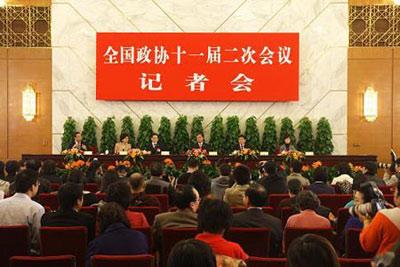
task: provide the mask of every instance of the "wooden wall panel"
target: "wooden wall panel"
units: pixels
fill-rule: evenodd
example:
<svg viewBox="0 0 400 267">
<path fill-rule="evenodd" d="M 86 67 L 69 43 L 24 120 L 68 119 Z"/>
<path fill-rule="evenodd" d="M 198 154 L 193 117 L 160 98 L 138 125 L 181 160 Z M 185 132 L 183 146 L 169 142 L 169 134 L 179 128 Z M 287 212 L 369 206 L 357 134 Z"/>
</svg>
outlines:
<svg viewBox="0 0 400 267">
<path fill-rule="evenodd" d="M 393 127 L 393 146 L 397 152 L 398 153 L 400 153 L 400 48 L 394 48 L 393 71 Z"/>
<path fill-rule="evenodd" d="M 388 161 L 390 158 L 389 151 L 392 146 L 392 84 L 393 62 L 393 48 L 349 48 L 348 83 L 348 154 L 377 154 L 380 161 Z M 372 122 L 367 122 L 363 117 L 363 92 L 368 86 L 372 86 L 378 93 L 378 117 L 376 121 Z"/>
<path fill-rule="evenodd" d="M 4 48 L 0 48 L 0 160 L 5 160 L 7 157 L 7 49 Z"/>
</svg>

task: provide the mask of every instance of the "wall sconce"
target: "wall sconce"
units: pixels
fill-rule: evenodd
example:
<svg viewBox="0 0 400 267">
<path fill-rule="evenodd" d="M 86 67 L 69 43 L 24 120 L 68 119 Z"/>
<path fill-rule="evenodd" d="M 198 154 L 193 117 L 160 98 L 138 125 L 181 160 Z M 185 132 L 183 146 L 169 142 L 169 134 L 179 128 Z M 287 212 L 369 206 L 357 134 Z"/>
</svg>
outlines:
<svg viewBox="0 0 400 267">
<path fill-rule="evenodd" d="M 371 122 L 375 121 L 378 115 L 378 92 L 373 89 L 372 87 L 369 87 L 365 90 L 364 95 L 364 115 L 365 119 L 369 122 Z"/>
<path fill-rule="evenodd" d="M 6 0 L 0 0 L 0 8 L 3 7 L 5 7 L 7 3 L 6 4 Z"/>
<path fill-rule="evenodd" d="M 36 114 L 37 95 L 32 86 L 30 84 L 25 87 L 22 93 L 22 114 L 25 120 L 28 121 L 32 121 L 34 118 Z"/>
</svg>

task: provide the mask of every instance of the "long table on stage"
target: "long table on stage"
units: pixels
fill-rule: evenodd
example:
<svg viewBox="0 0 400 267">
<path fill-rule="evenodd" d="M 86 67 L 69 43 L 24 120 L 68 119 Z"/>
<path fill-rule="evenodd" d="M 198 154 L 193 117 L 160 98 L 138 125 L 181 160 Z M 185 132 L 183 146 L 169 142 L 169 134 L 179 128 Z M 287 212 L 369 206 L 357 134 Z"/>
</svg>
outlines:
<svg viewBox="0 0 400 267">
<path fill-rule="evenodd" d="M 367 161 L 377 161 L 377 155 L 315 155 L 313 156 L 306 156 L 303 161 L 307 164 L 311 164 L 316 161 L 321 161 L 324 166 L 333 166 L 343 162 L 347 162 L 356 165 L 362 165 Z M 172 155 L 168 156 L 154 155 L 144 155 L 143 165 L 148 166 L 155 161 L 162 161 L 167 158 L 171 158 L 175 163 L 178 168 L 182 167 L 188 159 L 185 155 Z M 54 160 L 58 166 L 62 166 L 64 159 L 64 155 L 56 154 L 49 154 L 47 155 L 43 154 L 39 155 L 33 154 L 23 154 L 21 159 L 26 160 L 32 159 L 40 161 L 49 160 Z M 96 158 L 105 165 L 115 164 L 115 162 L 123 160 L 126 156 L 118 155 L 103 155 L 95 155 L 85 156 L 86 159 L 92 159 Z M 265 161 L 272 160 L 281 161 L 285 159 L 276 155 L 271 155 L 267 156 L 260 156 L 256 159 L 249 160 L 243 163 L 247 164 L 249 167 L 254 168 L 259 161 Z M 214 163 L 219 161 L 228 162 L 241 162 L 236 157 L 230 156 L 208 156 L 207 159 Z"/>
</svg>

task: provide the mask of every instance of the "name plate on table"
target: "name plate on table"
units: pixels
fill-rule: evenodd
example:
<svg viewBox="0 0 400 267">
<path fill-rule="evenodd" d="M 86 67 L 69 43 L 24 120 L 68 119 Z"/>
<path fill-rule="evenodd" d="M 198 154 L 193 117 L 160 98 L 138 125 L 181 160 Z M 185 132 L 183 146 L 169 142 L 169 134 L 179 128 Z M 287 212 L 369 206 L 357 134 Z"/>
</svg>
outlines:
<svg viewBox="0 0 400 267">
<path fill-rule="evenodd" d="M 310 151 L 312 152 L 308 151 L 310 152 L 305 152 L 305 156 L 314 156 L 314 152 Z"/>
<path fill-rule="evenodd" d="M 91 151 L 85 151 L 84 150 L 83 155 L 93 155 L 93 152 Z"/>
<path fill-rule="evenodd" d="M 120 150 L 119 155 L 128 155 L 128 152 L 126 151 L 121 151 Z"/>
<path fill-rule="evenodd" d="M 269 152 L 265 151 L 260 151 L 260 156 L 268 156 L 269 154 Z"/>
<path fill-rule="evenodd" d="M 164 156 L 169 156 L 170 154 L 170 152 L 168 151 L 161 151 L 161 155 Z"/>
<path fill-rule="evenodd" d="M 209 156 L 218 156 L 218 152 L 216 151 L 211 151 L 207 154 L 209 154 Z"/>
</svg>

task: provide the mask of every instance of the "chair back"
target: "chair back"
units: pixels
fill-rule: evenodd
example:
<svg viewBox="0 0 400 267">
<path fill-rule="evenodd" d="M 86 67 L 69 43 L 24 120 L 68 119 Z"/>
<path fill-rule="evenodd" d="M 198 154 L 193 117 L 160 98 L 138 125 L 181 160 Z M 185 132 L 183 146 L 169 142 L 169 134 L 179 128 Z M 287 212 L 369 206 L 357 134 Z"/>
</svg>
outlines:
<svg viewBox="0 0 400 267">
<path fill-rule="evenodd" d="M 77 267 L 85 267 L 85 259 L 87 248 L 87 228 L 82 226 L 75 226 L 73 227 L 41 227 L 40 232 L 41 247 L 43 256 L 69 255 L 73 255 L 76 257 Z"/>
<path fill-rule="evenodd" d="M 154 256 L 150 255 L 96 255 L 91 258 L 92 267 L 154 267 L 155 261 Z"/>
<path fill-rule="evenodd" d="M 161 212 L 160 209 L 160 207 L 142 207 L 130 206 L 129 209 L 130 211 L 139 212 L 143 213 L 145 216 L 149 224 L 152 225 L 154 221 L 155 216 Z"/>
<path fill-rule="evenodd" d="M 150 194 L 148 195 L 154 197 L 158 199 L 160 203 L 161 212 L 167 212 L 169 208 L 169 198 L 168 194 Z"/>
<path fill-rule="evenodd" d="M 83 206 L 82 208 L 81 206 L 80 212 L 86 213 L 91 215 L 96 220 L 97 220 L 98 208 L 94 206 Z"/>
<path fill-rule="evenodd" d="M 252 256 L 259 257 L 268 257 L 270 248 L 271 236 L 271 230 L 266 228 L 230 228 L 228 232 L 225 234 L 225 238 L 228 240 L 239 244 L 247 254 Z"/>
<path fill-rule="evenodd" d="M 290 198 L 288 194 L 270 194 L 268 197 L 268 206 L 272 207 L 276 211 L 278 212 L 279 208 L 279 203 L 284 199 Z"/>
<path fill-rule="evenodd" d="M 333 214 L 336 214 L 338 209 L 343 207 L 351 200 L 353 196 L 350 194 L 321 194 L 317 196 L 320 200 L 322 205 L 327 207 L 330 208 Z"/>
<path fill-rule="evenodd" d="M 95 195 L 96 195 L 97 202 L 104 201 L 106 200 L 106 193 L 97 192 Z"/>
<path fill-rule="evenodd" d="M 296 211 L 289 207 L 282 207 L 280 211 L 280 216 L 282 224 L 282 228 L 284 228 L 286 224 L 289 217 L 297 213 Z"/>
<path fill-rule="evenodd" d="M 343 232 L 346 224 L 351 215 L 349 213 L 349 209 L 347 208 L 339 208 L 337 212 L 337 218 L 336 233 L 337 231 L 338 235 L 341 235 Z"/>
<path fill-rule="evenodd" d="M 76 261 L 74 256 L 70 255 L 61 255 L 59 256 L 46 256 L 42 257 L 20 256 L 15 256 L 10 259 L 10 267 L 66 267 L 75 267 L 76 265 Z"/>
<path fill-rule="evenodd" d="M 27 225 L 17 225 L 13 226 L 0 226 L 0 266 L 4 266 L 7 267 L 9 263 L 9 258 L 13 256 L 20 255 L 28 255 L 30 242 L 29 233 L 29 229 Z"/>
<path fill-rule="evenodd" d="M 148 243 L 149 247 L 149 251 L 153 251 L 153 244 L 151 228 L 149 227 L 135 227 L 133 229 L 142 233 L 146 236 Z"/>
<path fill-rule="evenodd" d="M 247 266 L 248 267 L 286 267 L 287 265 L 287 259 L 285 258 L 267 258 L 253 257 L 251 255 L 247 261 L 246 260 Z"/>
<path fill-rule="evenodd" d="M 98 192 L 99 188 L 98 184 L 96 183 L 86 183 L 84 186 L 84 190 L 87 191 L 92 192 L 90 193 L 94 193 Z"/>
<path fill-rule="evenodd" d="M 361 229 L 346 229 L 345 236 L 345 254 L 347 258 L 371 258 L 375 255 L 364 251 L 360 244 L 359 238 L 361 231 Z"/>
<path fill-rule="evenodd" d="M 38 202 L 43 206 L 48 206 L 53 211 L 58 209 L 59 205 L 59 201 L 57 195 L 58 194 L 50 193 L 40 193 L 38 197 Z"/>
<path fill-rule="evenodd" d="M 58 191 L 61 186 L 59 183 L 50 183 L 50 187 L 51 191 Z"/>
<path fill-rule="evenodd" d="M 394 186 L 390 186 L 389 185 L 385 186 L 379 186 L 379 188 L 383 194 L 393 194 L 394 190 Z"/>
<path fill-rule="evenodd" d="M 197 228 L 166 228 L 162 229 L 162 251 L 161 249 L 162 266 L 166 266 L 167 260 L 170 253 L 174 245 L 180 241 L 183 240 L 194 238 L 199 232 Z"/>
<path fill-rule="evenodd" d="M 324 237 L 330 241 L 333 247 L 335 247 L 335 240 L 332 228 L 310 228 L 312 229 L 306 228 L 285 228 L 284 233 L 284 251 L 287 252 L 287 250 L 293 240 L 306 234 L 313 234 L 318 235 Z"/>
<path fill-rule="evenodd" d="M 370 267 L 371 265 L 371 259 L 353 259 L 343 258 L 339 258 L 339 263 L 341 267 Z"/>
<path fill-rule="evenodd" d="M 271 207 L 261 207 L 264 213 L 274 216 L 275 216 L 274 209 Z M 242 212 L 247 210 L 247 208 L 243 207 L 231 207 L 232 211 L 234 214 L 237 213 Z"/>
</svg>

